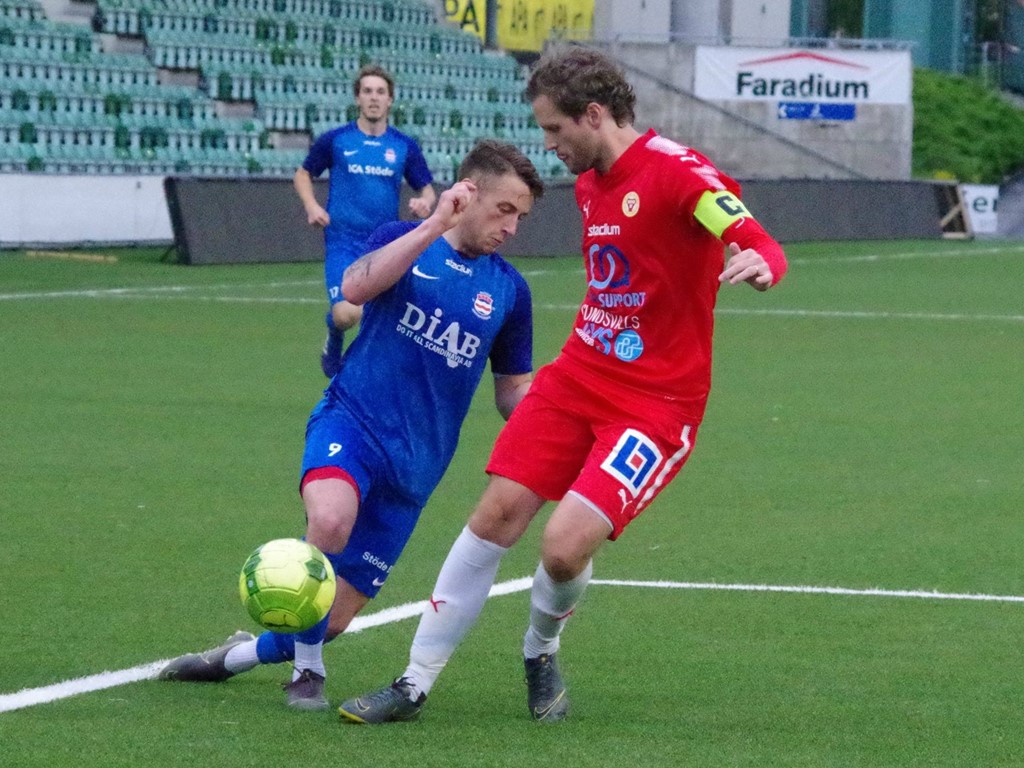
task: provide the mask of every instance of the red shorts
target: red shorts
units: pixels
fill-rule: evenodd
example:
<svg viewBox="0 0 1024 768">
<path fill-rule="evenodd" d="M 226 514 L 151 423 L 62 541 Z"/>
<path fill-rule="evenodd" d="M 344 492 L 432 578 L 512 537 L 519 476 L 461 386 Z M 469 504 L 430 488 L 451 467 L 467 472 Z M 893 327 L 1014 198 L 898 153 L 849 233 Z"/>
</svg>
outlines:
<svg viewBox="0 0 1024 768">
<path fill-rule="evenodd" d="M 682 467 L 691 452 L 699 426 L 670 405 L 655 399 L 638 409 L 635 397 L 627 404 L 613 394 L 597 392 L 555 366 L 543 367 L 498 437 L 486 472 L 514 480 L 548 500 L 560 500 L 571 491 L 608 520 L 612 527 L 612 541 L 661 492 Z"/>
</svg>

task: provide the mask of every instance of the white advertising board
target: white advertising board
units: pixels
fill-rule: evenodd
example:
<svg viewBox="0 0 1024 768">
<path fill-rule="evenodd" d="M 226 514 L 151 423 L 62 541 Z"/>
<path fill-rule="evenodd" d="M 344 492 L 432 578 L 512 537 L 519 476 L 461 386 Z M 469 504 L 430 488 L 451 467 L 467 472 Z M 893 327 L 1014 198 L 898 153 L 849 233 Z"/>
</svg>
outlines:
<svg viewBox="0 0 1024 768">
<path fill-rule="evenodd" d="M 868 51 L 837 49 L 777 49 L 698 46 L 696 53 L 694 91 L 698 97 L 713 101 L 743 100 L 837 104 L 910 104 L 912 75 L 910 54 L 906 51 Z"/>
<path fill-rule="evenodd" d="M 960 188 L 965 210 L 972 232 L 976 234 L 994 234 L 998 233 L 997 222 L 999 191 L 999 187 L 994 185 L 961 184 Z"/>
<path fill-rule="evenodd" d="M 137 243 L 173 241 L 173 234 L 161 176 L 24 174 L 0 174 L 0 246 L 8 247 L 24 244 Z"/>
</svg>

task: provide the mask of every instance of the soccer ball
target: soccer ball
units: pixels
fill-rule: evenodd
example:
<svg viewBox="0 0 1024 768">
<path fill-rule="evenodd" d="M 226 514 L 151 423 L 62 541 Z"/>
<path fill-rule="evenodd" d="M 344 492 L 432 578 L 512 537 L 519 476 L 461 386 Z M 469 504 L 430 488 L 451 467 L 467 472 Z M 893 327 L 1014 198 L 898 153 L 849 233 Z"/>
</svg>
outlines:
<svg viewBox="0 0 1024 768">
<path fill-rule="evenodd" d="M 239 587 L 241 601 L 253 619 L 264 628 L 281 633 L 295 633 L 311 628 L 326 616 L 333 602 L 336 590 L 336 581 L 332 566 L 319 549 L 299 539 L 276 539 L 268 542 L 257 548 L 247 559 L 240 574 Z"/>
</svg>

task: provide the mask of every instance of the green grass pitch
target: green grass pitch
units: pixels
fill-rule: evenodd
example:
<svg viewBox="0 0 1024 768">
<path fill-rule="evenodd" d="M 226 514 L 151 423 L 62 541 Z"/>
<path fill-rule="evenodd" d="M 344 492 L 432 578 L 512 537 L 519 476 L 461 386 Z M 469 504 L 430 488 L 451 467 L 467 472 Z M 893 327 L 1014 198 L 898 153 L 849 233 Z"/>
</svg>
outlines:
<svg viewBox="0 0 1024 768">
<path fill-rule="evenodd" d="M 693 457 L 678 479 L 620 539 L 599 554 L 594 583 L 566 631 L 561 656 L 574 707 L 570 721 L 554 727 L 532 723 L 526 710 L 520 653 L 529 593 L 495 597 L 437 685 L 419 722 L 375 728 L 341 725 L 336 715 L 290 712 L 279 688 L 289 670 L 267 667 L 220 685 L 186 685 L 144 680 L 73 695 L 80 682 L 214 645 L 237 628 L 255 629 L 236 596 L 238 569 L 256 544 L 303 532 L 297 485 L 305 419 L 325 385 L 317 363 L 325 305 L 319 264 L 191 267 L 162 263 L 156 250 L 94 250 L 87 253 L 0 252 L 0 586 L 3 608 L 0 684 L 0 764 L 16 766 L 440 766 L 1021 766 L 1024 762 L 1022 646 L 1024 631 L 1024 303 L 1024 245 L 1000 240 L 790 244 L 791 274 L 769 294 L 727 286 L 719 296 L 713 392 Z M 451 469 L 430 503 L 400 565 L 366 615 L 426 599 L 443 558 L 484 485 L 483 465 L 500 423 L 485 377 Z M 385 683 L 404 668 L 415 621 L 407 618 L 343 636 L 327 647 L 328 695 L 335 701 Z M 516 260 L 535 292 L 537 365 L 552 359 L 566 337 L 584 284 L 579 257 Z M 498 582 L 528 577 L 535 567 L 542 517 L 503 563 Z M 51 702 L 30 703 L 38 691 L 56 691 Z"/>
</svg>

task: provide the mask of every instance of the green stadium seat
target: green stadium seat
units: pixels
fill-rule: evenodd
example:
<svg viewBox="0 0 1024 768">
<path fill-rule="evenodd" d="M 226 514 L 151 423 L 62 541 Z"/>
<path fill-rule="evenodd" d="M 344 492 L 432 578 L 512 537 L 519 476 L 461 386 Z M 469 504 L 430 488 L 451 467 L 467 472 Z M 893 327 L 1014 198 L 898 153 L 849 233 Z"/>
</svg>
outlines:
<svg viewBox="0 0 1024 768">
<path fill-rule="evenodd" d="M 540 134 L 522 97 L 524 71 L 512 58 L 484 52 L 477 37 L 437 21 L 434 10 L 424 0 L 97 0 L 94 23 L 100 32 L 146 38 L 146 55 L 102 53 L 98 36 L 85 34 L 80 26 L 27 25 L 27 11 L 6 11 L 37 0 L 0 0 L 0 35 L 10 38 L 11 45 L 0 45 L 0 143 L 19 140 L 23 124 L 30 122 L 37 138 L 30 146 L 56 147 L 51 158 L 61 168 L 88 162 L 96 167 L 222 175 L 230 172 L 291 175 L 306 153 L 304 149 L 289 156 L 266 146 L 268 130 L 315 135 L 354 118 L 350 82 L 361 63 L 378 61 L 395 75 L 398 90 L 391 121 L 418 136 L 439 181 L 448 182 L 456 164 L 479 136 L 504 136 L 529 149 L 543 174 L 551 172 Z M 245 121 L 216 118 L 216 100 L 253 102 L 257 119 Z M 198 71 L 200 87 L 160 85 L 157 69 Z M 15 112 L 23 119 L 10 124 Z"/>
<path fill-rule="evenodd" d="M 0 0 L 0 19 L 5 18 L 9 18 L 26 21 L 37 21 L 45 18 L 45 13 L 40 3 L 35 0 Z"/>
</svg>

